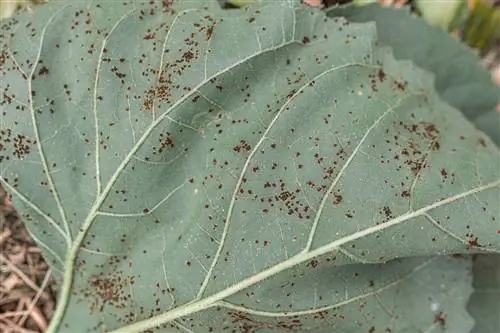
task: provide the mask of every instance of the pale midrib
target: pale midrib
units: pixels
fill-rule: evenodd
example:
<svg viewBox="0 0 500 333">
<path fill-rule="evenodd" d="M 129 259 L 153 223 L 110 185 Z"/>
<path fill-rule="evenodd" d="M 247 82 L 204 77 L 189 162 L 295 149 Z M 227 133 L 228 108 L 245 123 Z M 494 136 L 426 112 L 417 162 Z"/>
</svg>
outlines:
<svg viewBox="0 0 500 333">
<path fill-rule="evenodd" d="M 264 270 L 206 298 L 192 302 L 180 307 L 145 320 L 108 332 L 109 333 L 138 333 L 172 321 L 179 318 L 198 312 L 216 305 L 217 302 L 237 293 L 275 275 L 283 271 L 335 250 L 339 247 L 345 244 L 382 231 L 386 229 L 400 224 L 413 218 L 423 215 L 429 211 L 486 190 L 500 186 L 500 180 L 498 180 L 434 203 L 425 207 L 412 212 L 409 212 L 386 222 L 363 230 L 337 240 L 306 253 L 302 252 L 274 266 Z"/>
<path fill-rule="evenodd" d="M 132 10 L 127 13 L 120 18 L 113 26 L 110 31 L 103 39 L 97 62 L 95 78 L 93 92 L 93 111 L 95 127 L 95 156 L 96 188 L 97 196 L 101 195 L 101 187 L 100 162 L 100 141 L 99 137 L 100 133 L 99 128 L 99 124 L 97 108 L 98 88 L 100 75 L 100 70 L 106 44 L 109 38 L 114 31 L 125 18 L 136 10 Z"/>
<path fill-rule="evenodd" d="M 46 333 L 57 333 L 59 327 L 66 311 L 71 294 L 71 290 L 73 281 L 73 269 L 78 251 L 88 231 L 92 225 L 100 207 L 111 190 L 112 187 L 133 156 L 146 140 L 159 123 L 170 113 L 192 96 L 197 91 L 211 80 L 226 72 L 255 57 L 298 42 L 295 39 L 266 50 L 262 50 L 238 61 L 211 76 L 197 85 L 187 94 L 182 97 L 152 123 L 132 148 L 110 179 L 100 195 L 96 199 L 74 240 L 72 246 L 69 248 L 64 267 L 64 277 L 56 307 L 54 314 Z"/>
</svg>

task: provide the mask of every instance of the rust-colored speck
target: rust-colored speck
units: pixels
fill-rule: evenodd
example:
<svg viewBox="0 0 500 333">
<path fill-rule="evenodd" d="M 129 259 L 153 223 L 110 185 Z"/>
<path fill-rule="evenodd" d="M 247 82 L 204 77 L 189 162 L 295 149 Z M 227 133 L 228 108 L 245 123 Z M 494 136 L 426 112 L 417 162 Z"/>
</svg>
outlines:
<svg viewBox="0 0 500 333">
<path fill-rule="evenodd" d="M 315 268 L 319 265 L 319 261 L 315 259 L 313 259 L 308 262 L 307 267 Z"/>
<path fill-rule="evenodd" d="M 386 73 L 381 69 L 379 69 L 378 73 L 378 77 L 381 83 L 382 82 L 386 79 Z"/>
<path fill-rule="evenodd" d="M 405 82 L 396 81 L 395 83 L 398 90 L 405 92 L 407 84 L 406 80 Z"/>
<path fill-rule="evenodd" d="M 251 146 L 244 140 L 240 140 L 240 142 L 239 144 L 234 146 L 233 149 L 233 151 L 238 153 L 241 152 L 247 151 L 247 152 L 251 150 Z"/>
<path fill-rule="evenodd" d="M 474 247 L 478 247 L 482 246 L 478 243 L 478 237 L 475 237 L 471 236 L 468 240 L 468 244 L 467 248 L 469 249 Z"/>
<path fill-rule="evenodd" d="M 189 51 L 188 51 L 183 54 L 182 58 L 187 61 L 191 61 L 195 56 L 193 52 Z"/>
<path fill-rule="evenodd" d="M 387 218 L 391 218 L 392 216 L 392 212 L 390 208 L 391 207 L 385 206 L 383 207 L 383 211 Z"/>
<path fill-rule="evenodd" d="M 289 199 L 292 195 L 292 193 L 288 191 L 283 191 L 285 192 L 281 192 L 279 196 L 280 200 L 285 201 Z"/>
<path fill-rule="evenodd" d="M 440 173 L 442 177 L 443 176 L 445 178 L 447 178 L 448 173 L 447 172 L 445 169 L 441 169 Z"/>
<path fill-rule="evenodd" d="M 209 40 L 210 39 L 212 35 L 214 30 L 214 26 L 210 26 L 212 27 L 208 27 L 205 32 L 206 40 Z"/>
<path fill-rule="evenodd" d="M 308 44 L 310 42 L 310 38 L 306 36 L 304 36 L 302 40 L 303 45 L 304 44 Z"/>
<path fill-rule="evenodd" d="M 341 203 L 343 199 L 342 195 L 336 194 L 334 196 L 333 204 L 337 205 Z"/>
<path fill-rule="evenodd" d="M 436 315 L 434 318 L 433 323 L 437 324 L 441 326 L 445 326 L 446 322 L 446 316 L 441 312 L 437 314 Z"/>
<path fill-rule="evenodd" d="M 42 66 L 39 71 L 38 74 L 39 75 L 47 75 L 49 72 L 48 68 L 46 66 Z"/>
</svg>

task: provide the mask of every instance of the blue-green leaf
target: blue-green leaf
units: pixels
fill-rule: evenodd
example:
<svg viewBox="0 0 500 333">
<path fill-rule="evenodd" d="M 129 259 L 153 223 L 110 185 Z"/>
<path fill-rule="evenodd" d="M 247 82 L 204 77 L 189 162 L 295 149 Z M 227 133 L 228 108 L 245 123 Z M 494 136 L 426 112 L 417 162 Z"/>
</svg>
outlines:
<svg viewBox="0 0 500 333">
<path fill-rule="evenodd" d="M 2 48 L 4 82 L 0 139 L 0 178 L 62 282 L 59 303 L 49 332 L 225 332 L 325 332 L 394 331 L 401 332 L 465 332 L 473 325 L 463 308 L 470 292 L 469 260 L 428 257 L 454 253 L 500 252 L 497 228 L 500 153 L 491 139 L 475 128 L 459 111 L 442 102 L 433 87 L 431 75 L 406 62 L 397 62 L 388 49 L 378 47 L 374 24 L 350 24 L 342 19 L 327 19 L 322 11 L 291 2 L 272 2 L 231 12 L 202 8 L 199 2 L 181 2 L 177 6 L 166 3 L 52 3 L 3 25 Z"/>
</svg>

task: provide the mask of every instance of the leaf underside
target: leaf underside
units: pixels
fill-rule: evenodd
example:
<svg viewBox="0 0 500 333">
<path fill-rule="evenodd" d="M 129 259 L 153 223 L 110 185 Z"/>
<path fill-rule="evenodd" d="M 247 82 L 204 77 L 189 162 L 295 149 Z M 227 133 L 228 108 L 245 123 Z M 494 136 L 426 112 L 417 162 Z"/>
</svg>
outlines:
<svg viewBox="0 0 500 333">
<path fill-rule="evenodd" d="M 198 2 L 180 2 L 179 8 L 158 2 L 140 4 L 50 3 L 37 11 L 6 22 L 1 37 L 4 80 L 0 140 L 0 178 L 48 260 L 63 281 L 59 305 L 64 304 L 58 332 L 138 331 L 163 332 L 382 332 L 468 332 L 473 325 L 464 308 L 470 293 L 470 261 L 462 258 L 430 257 L 454 253 L 499 252 L 498 232 L 499 151 L 490 138 L 478 130 L 458 111 L 439 99 L 430 75 L 408 62 L 395 61 L 389 49 L 378 47 L 374 24 L 350 24 L 341 18 L 327 19 L 322 11 L 281 1 L 232 12 L 201 8 Z"/>
<path fill-rule="evenodd" d="M 430 26 L 418 17 L 411 15 L 408 8 L 381 7 L 375 4 L 361 7 L 348 5 L 329 9 L 328 16 L 342 16 L 353 22 L 375 22 L 380 43 L 391 47 L 396 58 L 403 59 L 409 59 L 419 66 L 432 72 L 436 77 L 434 86 L 442 98 L 460 111 L 481 130 L 485 133 L 500 147 L 500 113 L 496 109 L 500 99 L 500 88 L 494 85 L 487 70 L 478 66 L 479 58 L 467 47 L 455 39 L 447 37 L 445 32 L 435 27 Z M 500 287 L 500 264 L 499 266 L 500 255 L 482 254 L 474 262 L 474 281 L 475 291 L 468 304 L 469 311 L 475 317 L 475 325 L 472 332 L 483 333 L 495 333 L 500 331 L 500 305 L 498 294 Z M 488 280 L 487 287 L 483 285 Z"/>
</svg>

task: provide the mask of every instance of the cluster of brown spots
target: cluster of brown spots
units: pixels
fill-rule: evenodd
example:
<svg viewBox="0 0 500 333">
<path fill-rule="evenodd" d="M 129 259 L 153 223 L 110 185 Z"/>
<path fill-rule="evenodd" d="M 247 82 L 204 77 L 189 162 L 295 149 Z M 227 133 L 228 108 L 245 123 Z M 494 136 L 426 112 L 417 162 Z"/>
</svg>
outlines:
<svg viewBox="0 0 500 333">
<path fill-rule="evenodd" d="M 435 315 L 433 322 L 435 324 L 437 324 L 441 326 L 445 326 L 446 322 L 446 316 L 442 313 L 444 312 L 439 312 L 439 313 Z"/>
<path fill-rule="evenodd" d="M 284 191 L 280 193 L 278 197 L 279 197 L 279 199 L 285 202 L 286 201 L 293 196 L 293 193 L 292 193 L 288 191 Z"/>
<path fill-rule="evenodd" d="M 382 221 L 385 222 L 393 218 L 394 217 L 392 211 L 389 206 L 384 206 L 381 210 L 381 212 L 384 216 L 385 214 L 385 219 Z"/>
<path fill-rule="evenodd" d="M 403 92 L 405 92 L 408 82 L 406 81 L 394 81 L 394 83 L 397 89 Z"/>
<path fill-rule="evenodd" d="M 378 92 L 377 83 L 380 82 L 384 82 L 384 81 L 386 78 L 386 73 L 381 69 L 376 73 L 378 74 L 369 74 L 368 76 L 370 81 L 370 85 L 372 92 Z"/>
<path fill-rule="evenodd" d="M 340 204 L 343 200 L 343 196 L 337 193 L 335 194 L 333 194 L 333 204 L 336 205 Z"/>
<path fill-rule="evenodd" d="M 283 330 L 293 332 L 297 332 L 303 328 L 301 321 L 298 316 L 294 316 L 289 319 L 282 319 L 273 323 L 264 323 L 252 318 L 250 315 L 244 312 L 236 311 L 231 311 L 227 313 L 230 318 L 230 322 L 237 325 L 239 331 L 247 333 L 257 333 L 264 329 L 265 330 L 276 330 L 281 331 Z M 275 308 L 281 308 L 281 304 L 277 304 Z"/>
<path fill-rule="evenodd" d="M 184 39 L 184 43 L 185 49 L 180 54 L 178 59 L 173 59 L 167 62 L 159 73 L 157 69 L 151 68 L 146 70 L 143 74 L 147 76 L 150 74 L 157 78 L 160 73 L 158 83 L 152 88 L 146 91 L 142 105 L 144 110 L 152 110 L 155 100 L 169 103 L 171 98 L 173 89 L 186 91 L 187 92 L 191 91 L 191 87 L 175 84 L 176 78 L 183 75 L 183 73 L 192 67 L 192 62 L 196 61 L 200 56 L 200 52 L 198 39 L 200 34 L 204 35 L 207 41 L 211 36 L 217 23 L 211 16 L 205 16 L 203 19 L 206 23 L 194 23 L 194 30 L 188 38 Z M 150 32 L 147 39 L 154 40 L 154 32 Z M 164 52 L 169 53 L 169 48 Z M 145 59 L 146 55 L 140 56 Z"/>
<path fill-rule="evenodd" d="M 287 82 L 288 85 L 297 84 L 301 83 L 303 79 L 304 79 L 307 77 L 306 73 L 302 72 L 293 72 L 292 75 L 293 75 L 292 77 L 288 77 L 286 78 Z M 299 68 L 300 70 L 300 65 Z"/>
<path fill-rule="evenodd" d="M 109 135 L 106 135 L 106 137 L 102 131 L 99 134 L 100 138 L 99 143 L 101 145 L 104 150 L 108 148 L 108 144 L 110 137 Z"/>
<path fill-rule="evenodd" d="M 310 260 L 306 266 L 311 268 L 315 268 L 319 266 L 319 261 L 315 259 L 311 259 L 313 260 Z"/>
<path fill-rule="evenodd" d="M 403 198 L 407 198 L 411 197 L 411 194 L 409 190 L 403 190 L 401 193 L 401 197 Z"/>
<path fill-rule="evenodd" d="M 49 69 L 45 66 L 43 66 L 39 69 L 38 74 L 39 76 L 46 75 L 50 74 L 49 73 Z"/>
<path fill-rule="evenodd" d="M 124 79 L 126 76 L 127 75 L 119 71 L 119 69 L 115 66 L 114 65 L 111 69 L 111 72 L 120 79 L 122 84 L 125 84 L 125 80 Z"/>
<path fill-rule="evenodd" d="M 158 141 L 159 141 L 159 145 L 157 147 L 153 147 L 153 154 L 160 154 L 165 150 L 171 148 L 175 146 L 174 142 L 172 138 L 172 134 L 168 132 L 164 133 L 160 133 Z"/>
<path fill-rule="evenodd" d="M 269 213 L 271 208 L 276 209 L 280 212 L 286 213 L 288 215 L 293 215 L 301 219 L 303 218 L 310 219 L 310 206 L 301 202 L 301 200 L 297 199 L 296 194 L 301 193 L 300 187 L 293 190 L 286 189 L 286 184 L 281 178 L 277 182 L 271 181 L 266 181 L 263 186 L 265 188 L 274 188 L 280 191 L 276 195 L 270 196 L 262 196 L 254 195 L 252 200 L 258 200 L 265 205 L 261 212 L 265 213 Z M 252 190 L 247 190 L 248 194 L 253 194 Z M 239 193 L 245 193 L 244 189 Z"/>
<path fill-rule="evenodd" d="M 467 242 L 468 242 L 467 247 L 467 249 L 469 249 L 477 247 L 481 247 L 481 246 L 478 242 L 478 237 L 471 234 L 467 234 L 466 236 L 468 237 Z"/>
<path fill-rule="evenodd" d="M 116 306 L 120 306 L 119 303 L 126 301 L 129 284 L 133 283 L 134 278 L 130 276 L 128 277 L 123 277 L 115 273 L 107 276 L 93 276 L 89 279 L 89 283 L 92 287 L 92 293 L 95 298 L 92 304 L 92 310 L 102 312 L 107 304 Z M 91 296 L 90 294 L 85 296 Z"/>
<path fill-rule="evenodd" d="M 404 123 L 400 120 L 399 125 L 413 135 L 417 136 L 420 140 L 417 140 L 410 139 L 404 144 L 399 153 L 394 156 L 394 159 L 399 160 L 403 160 L 403 164 L 409 166 L 413 174 L 417 175 L 421 169 L 427 166 L 426 161 L 426 156 L 429 150 L 434 151 L 440 149 L 440 133 L 434 124 L 425 122 L 411 123 Z M 420 144 L 421 140 L 429 143 L 422 148 Z M 405 196 L 409 196 L 409 193 L 405 192 Z"/>
<path fill-rule="evenodd" d="M 252 149 L 251 148 L 250 144 L 246 141 L 242 139 L 243 140 L 240 140 L 239 144 L 234 146 L 233 149 L 233 151 L 238 153 L 243 152 L 248 152 Z"/>
<path fill-rule="evenodd" d="M 13 134 L 10 128 L 0 130 L 0 162 L 6 160 L 10 160 L 11 155 L 12 156 L 18 159 L 22 159 L 28 155 L 31 151 L 31 147 L 36 144 L 36 140 L 30 138 L 22 134 Z M 10 154 L 5 153 L 10 145 Z"/>
</svg>

